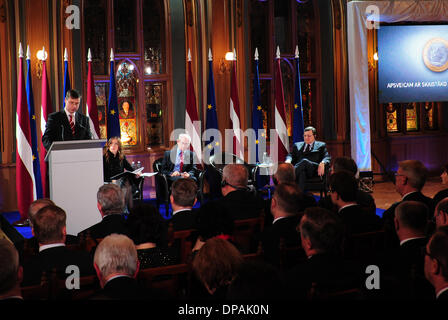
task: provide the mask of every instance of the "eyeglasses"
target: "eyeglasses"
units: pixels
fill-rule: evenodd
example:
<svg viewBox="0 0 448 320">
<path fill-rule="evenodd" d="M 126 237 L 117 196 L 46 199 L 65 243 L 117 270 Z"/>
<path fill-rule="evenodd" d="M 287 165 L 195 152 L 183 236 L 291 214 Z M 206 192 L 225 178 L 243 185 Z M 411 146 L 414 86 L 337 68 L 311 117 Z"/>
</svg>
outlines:
<svg viewBox="0 0 448 320">
<path fill-rule="evenodd" d="M 395 177 L 400 176 L 406 176 L 402 174 L 395 173 L 395 175 L 394 173 Z"/>
</svg>

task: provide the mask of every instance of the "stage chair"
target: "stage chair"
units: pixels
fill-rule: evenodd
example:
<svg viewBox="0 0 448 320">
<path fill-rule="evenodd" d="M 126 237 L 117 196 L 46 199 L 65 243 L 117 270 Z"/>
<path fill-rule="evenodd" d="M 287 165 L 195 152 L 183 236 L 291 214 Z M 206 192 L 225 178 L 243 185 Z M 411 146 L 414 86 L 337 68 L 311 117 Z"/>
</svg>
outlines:
<svg viewBox="0 0 448 320">
<path fill-rule="evenodd" d="M 386 247 L 386 238 L 384 230 L 379 230 L 375 231 L 350 235 L 345 241 L 343 250 L 344 257 L 349 258 L 354 258 L 358 259 L 362 261 L 372 261 L 372 259 L 376 259 L 379 255 L 385 251 Z"/>
<path fill-rule="evenodd" d="M 306 179 L 305 186 L 305 190 L 313 192 L 313 191 L 318 192 L 316 191 L 320 192 L 320 198 L 326 197 L 329 189 L 330 164 L 325 164 L 325 170 L 323 177 L 319 177 L 316 172 L 316 176 L 309 178 Z"/>
<path fill-rule="evenodd" d="M 80 289 L 76 289 L 68 290 L 66 287 L 66 279 L 56 279 L 55 283 L 52 287 L 52 299 L 57 300 L 86 300 L 97 292 L 101 289 L 98 279 L 96 275 L 90 275 L 90 276 L 79 277 Z"/>
</svg>

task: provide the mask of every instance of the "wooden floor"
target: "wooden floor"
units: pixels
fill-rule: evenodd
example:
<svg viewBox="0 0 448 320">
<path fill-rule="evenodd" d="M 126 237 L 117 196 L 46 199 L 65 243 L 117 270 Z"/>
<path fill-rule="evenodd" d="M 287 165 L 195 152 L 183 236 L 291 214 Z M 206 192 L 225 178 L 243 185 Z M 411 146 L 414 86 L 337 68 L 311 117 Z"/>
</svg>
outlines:
<svg viewBox="0 0 448 320">
<path fill-rule="evenodd" d="M 401 200 L 401 196 L 396 192 L 394 184 L 391 182 L 375 182 L 373 186 L 373 191 L 372 196 L 374 197 L 377 208 L 386 209 L 390 207 L 394 202 Z M 441 177 L 430 177 L 427 181 L 422 191 L 423 194 L 427 196 L 432 198 L 438 191 L 448 188 L 448 186 L 441 184 Z"/>
</svg>

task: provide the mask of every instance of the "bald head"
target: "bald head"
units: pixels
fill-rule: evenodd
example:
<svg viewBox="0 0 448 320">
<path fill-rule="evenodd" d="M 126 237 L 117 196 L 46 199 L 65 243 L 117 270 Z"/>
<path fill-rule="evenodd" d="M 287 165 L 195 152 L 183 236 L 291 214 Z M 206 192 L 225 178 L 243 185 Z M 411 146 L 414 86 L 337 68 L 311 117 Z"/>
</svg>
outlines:
<svg viewBox="0 0 448 320">
<path fill-rule="evenodd" d="M 228 164 L 224 167 L 223 172 L 223 180 L 224 180 L 229 184 L 233 186 L 243 188 L 247 187 L 248 181 L 248 172 L 245 166 L 241 164 Z"/>
</svg>

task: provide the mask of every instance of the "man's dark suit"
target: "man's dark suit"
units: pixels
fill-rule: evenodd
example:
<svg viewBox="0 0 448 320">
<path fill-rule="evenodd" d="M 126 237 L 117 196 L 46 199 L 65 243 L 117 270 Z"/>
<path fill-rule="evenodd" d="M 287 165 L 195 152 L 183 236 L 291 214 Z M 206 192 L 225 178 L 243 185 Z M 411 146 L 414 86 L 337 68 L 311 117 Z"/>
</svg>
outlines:
<svg viewBox="0 0 448 320">
<path fill-rule="evenodd" d="M 303 191 L 306 179 L 317 175 L 317 168 L 320 163 L 323 162 L 327 165 L 330 163 L 331 159 L 326 147 L 326 143 L 319 141 L 314 141 L 312 149 L 308 152 L 305 151 L 306 146 L 305 142 L 298 142 L 293 145 L 292 153 L 286 157 L 286 161 L 290 161 L 296 169 L 296 179 L 299 185 L 299 186 Z"/>
<path fill-rule="evenodd" d="M 170 150 L 165 151 L 161 166 L 161 172 L 174 181 L 180 177 L 170 177 L 171 173 L 174 171 L 175 163 L 172 162 L 172 160 L 176 161 L 177 154 L 178 150 L 177 146 L 176 146 Z M 190 150 L 186 150 L 184 153 L 184 160 L 183 167 L 181 172 L 188 172 L 192 179 L 196 180 L 195 176 L 196 170 L 195 160 L 196 156 L 194 152 Z"/>
<path fill-rule="evenodd" d="M 339 256 L 325 253 L 321 253 L 312 256 L 304 262 L 291 269 L 285 276 L 285 281 L 288 291 L 289 298 L 294 299 L 306 299 L 307 295 L 311 288 L 313 283 L 317 286 L 317 290 L 322 293 L 326 292 L 328 293 L 355 288 L 360 288 L 365 280 L 365 274 L 363 274 L 363 270 L 358 263 L 346 260 Z"/>
<path fill-rule="evenodd" d="M 424 258 L 425 247 L 429 238 L 416 238 L 405 242 L 397 248 L 390 249 L 386 256 L 385 260 L 380 268 L 384 271 L 385 279 L 394 279 L 394 284 L 389 286 L 393 288 L 389 294 L 392 296 L 396 295 L 403 298 L 410 299 L 434 299 L 434 292 L 432 287 L 425 277 L 424 270 Z"/>
<path fill-rule="evenodd" d="M 85 276 L 95 274 L 93 266 L 93 262 L 88 252 L 69 250 L 64 246 L 58 246 L 60 247 L 49 248 L 40 252 L 32 259 L 24 265 L 24 277 L 22 282 L 22 286 L 26 286 L 40 283 L 41 277 L 43 271 L 51 272 L 55 267 L 58 274 L 62 277 L 66 277 L 69 275 L 65 273 L 67 266 L 74 265 L 79 268 L 81 276 Z"/>
<path fill-rule="evenodd" d="M 93 239 L 101 239 L 109 235 L 114 233 L 128 235 L 128 231 L 126 226 L 126 222 L 124 218 L 121 214 L 110 214 L 103 217 L 102 221 L 82 231 L 78 234 L 78 238 L 81 234 L 86 235 L 88 231 Z"/>
<path fill-rule="evenodd" d="M 143 293 L 142 289 L 140 288 L 136 279 L 128 277 L 118 277 L 107 282 L 104 287 L 101 291 L 90 298 L 90 300 L 139 300 L 147 298 Z"/>
<path fill-rule="evenodd" d="M 64 110 L 52 113 L 48 116 L 48 120 L 46 126 L 45 132 L 42 138 L 42 142 L 46 150 L 50 148 L 52 143 L 55 141 L 85 140 L 88 140 L 92 138 L 91 135 L 89 122 L 89 118 L 79 112 L 76 112 L 75 117 L 75 135 L 73 135 L 71 129 L 69 121 L 67 115 Z"/>
<path fill-rule="evenodd" d="M 174 231 L 184 230 L 195 229 L 196 227 L 196 223 L 197 211 L 195 210 L 185 210 L 175 213 L 169 221 L 168 219 L 168 223 L 172 223 Z"/>
<path fill-rule="evenodd" d="M 282 218 L 276 221 L 270 226 L 265 228 L 262 235 L 263 254 L 264 260 L 274 265 L 278 265 L 280 262 L 280 239 L 283 238 L 285 247 L 296 247 L 300 245 L 300 237 L 296 229 L 296 228 L 300 221 L 301 215 L 294 215 L 288 217 Z"/>
<path fill-rule="evenodd" d="M 218 200 L 212 201 L 209 203 L 213 203 L 217 206 L 224 207 L 234 220 L 238 220 L 259 217 L 261 213 L 265 207 L 265 203 L 263 199 L 248 189 L 239 189 L 229 193 L 224 197 Z"/>
<path fill-rule="evenodd" d="M 404 196 L 402 200 L 393 204 L 383 213 L 382 218 L 384 228 L 386 235 L 387 246 L 393 246 L 397 247 L 399 243 L 397 235 L 396 235 L 394 222 L 395 212 L 396 207 L 403 201 L 415 201 L 424 203 L 428 207 L 429 211 L 429 215 L 428 219 L 432 218 L 434 211 L 434 207 L 432 199 L 424 195 L 419 191 L 417 192 L 408 193 L 408 194 Z"/>
<path fill-rule="evenodd" d="M 374 231 L 380 229 L 380 221 L 379 217 L 357 204 L 356 205 L 345 207 L 338 212 L 338 215 L 341 219 L 345 227 L 346 231 L 346 235 L 350 235 L 354 234 Z"/>
</svg>

